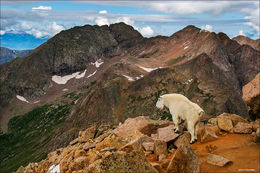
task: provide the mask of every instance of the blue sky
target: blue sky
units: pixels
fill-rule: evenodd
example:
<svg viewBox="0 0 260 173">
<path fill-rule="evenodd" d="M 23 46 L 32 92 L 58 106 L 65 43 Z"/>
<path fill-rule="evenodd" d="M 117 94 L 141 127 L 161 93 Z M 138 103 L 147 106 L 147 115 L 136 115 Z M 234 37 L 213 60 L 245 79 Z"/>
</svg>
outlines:
<svg viewBox="0 0 260 173">
<path fill-rule="evenodd" d="M 118 22 L 124 22 L 131 25 L 145 37 L 150 37 L 158 35 L 163 35 L 168 36 L 188 25 L 194 25 L 200 28 L 214 32 L 224 32 L 231 38 L 238 35 L 244 35 L 254 39 L 259 39 L 259 1 L 77 1 L 73 0 L 61 1 L 16 1 L 12 0 L 4 1 L 1 0 L 1 18 L 0 32 L 1 46 L 7 47 L 13 49 L 32 49 L 37 47 L 62 30 L 68 29 L 75 26 L 81 26 L 87 24 L 107 25 Z"/>
</svg>

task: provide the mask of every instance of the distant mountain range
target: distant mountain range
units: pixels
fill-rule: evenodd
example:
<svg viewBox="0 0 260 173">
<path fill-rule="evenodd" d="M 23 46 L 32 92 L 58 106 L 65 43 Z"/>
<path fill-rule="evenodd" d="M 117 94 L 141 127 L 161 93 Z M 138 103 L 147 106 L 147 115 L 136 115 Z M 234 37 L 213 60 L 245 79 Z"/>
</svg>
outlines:
<svg viewBox="0 0 260 173">
<path fill-rule="evenodd" d="M 6 63 L 7 62 L 17 57 L 23 57 L 30 53 L 32 51 L 30 50 L 12 50 L 4 47 L 0 47 L 0 64 Z"/>
</svg>

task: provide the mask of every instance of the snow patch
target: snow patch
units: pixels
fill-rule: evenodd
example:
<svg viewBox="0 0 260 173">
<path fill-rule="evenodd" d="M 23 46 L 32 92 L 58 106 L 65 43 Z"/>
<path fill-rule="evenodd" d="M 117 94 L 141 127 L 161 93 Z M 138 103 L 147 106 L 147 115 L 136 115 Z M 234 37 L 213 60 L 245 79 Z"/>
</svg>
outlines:
<svg viewBox="0 0 260 173">
<path fill-rule="evenodd" d="M 26 100 L 23 96 L 17 95 L 16 96 L 18 100 L 19 98 L 19 100 L 24 102 L 28 103 L 30 102 Z"/>
<path fill-rule="evenodd" d="M 138 80 L 144 77 L 144 75 L 141 75 L 137 77 L 136 76 L 136 80 Z"/>
<path fill-rule="evenodd" d="M 96 74 L 97 70 L 91 74 L 87 76 L 87 78 L 91 77 Z"/>
<path fill-rule="evenodd" d="M 82 73 L 77 75 L 77 76 L 74 78 L 79 79 L 84 77 L 87 70 L 83 70 L 85 71 L 83 72 Z"/>
<path fill-rule="evenodd" d="M 91 63 L 91 64 L 96 66 L 96 68 L 98 68 L 105 62 L 103 62 L 99 60 L 98 59 L 95 63 Z M 99 61 L 100 61 L 100 62 L 99 63 Z"/>
<path fill-rule="evenodd" d="M 134 81 L 135 80 L 131 77 L 126 75 L 122 75 L 125 77 L 130 81 Z"/>
<path fill-rule="evenodd" d="M 185 46 L 184 49 L 184 50 L 188 48 L 189 48 L 189 46 Z"/>
<path fill-rule="evenodd" d="M 74 78 L 79 79 L 84 77 L 87 70 L 85 68 L 84 73 L 83 71 L 80 75 L 80 72 L 76 72 L 69 75 L 61 76 L 56 75 L 52 76 L 52 81 L 58 84 L 66 84 L 69 80 Z"/>
<path fill-rule="evenodd" d="M 154 68 L 149 68 L 138 65 L 140 68 L 148 72 L 150 72 L 159 68 L 163 68 L 162 67 Z"/>
<path fill-rule="evenodd" d="M 56 165 L 52 165 L 49 169 L 48 172 L 51 173 L 60 173 L 60 165 L 58 164 L 59 165 L 54 166 Z"/>
<path fill-rule="evenodd" d="M 188 81 L 189 83 L 193 81 L 193 79 L 189 79 Z"/>
<path fill-rule="evenodd" d="M 69 90 L 67 88 L 63 88 L 65 89 L 63 89 L 61 90 L 65 92 Z"/>
<path fill-rule="evenodd" d="M 76 72 L 70 75 L 66 75 L 62 77 L 57 75 L 52 76 L 52 81 L 53 81 L 58 84 L 65 84 L 71 79 L 77 76 L 80 72 Z"/>
<path fill-rule="evenodd" d="M 36 100 L 38 101 L 32 102 L 35 104 L 40 102 L 40 100 Z"/>
</svg>

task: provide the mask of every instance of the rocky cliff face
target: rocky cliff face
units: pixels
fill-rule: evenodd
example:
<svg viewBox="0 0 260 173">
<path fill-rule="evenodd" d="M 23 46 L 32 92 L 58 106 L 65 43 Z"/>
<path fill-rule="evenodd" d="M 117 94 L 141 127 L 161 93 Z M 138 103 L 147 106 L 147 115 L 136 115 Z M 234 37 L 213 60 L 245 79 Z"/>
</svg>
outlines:
<svg viewBox="0 0 260 173">
<path fill-rule="evenodd" d="M 257 50 L 260 51 L 260 39 L 254 40 L 251 39 L 245 36 L 240 35 L 238 36 L 237 36 L 231 39 L 236 41 L 241 45 L 248 45 Z"/>
<path fill-rule="evenodd" d="M 30 53 L 32 51 L 30 50 L 12 50 L 4 47 L 0 47 L 0 65 L 9 61 L 17 57 L 23 57 Z"/>
<path fill-rule="evenodd" d="M 0 67 L 1 76 L 0 81 L 0 105 L 7 105 L 14 94 L 19 94 L 28 97 L 35 97 L 43 95 L 47 91 L 51 84 L 51 75 L 57 74 L 62 75 L 71 73 L 85 69 L 87 64 L 91 62 L 94 62 L 98 59 L 107 58 L 119 55 L 125 49 L 131 47 L 143 39 L 141 35 L 130 26 L 123 23 L 119 23 L 108 26 L 92 26 L 88 25 L 81 27 L 75 27 L 66 31 L 64 31 L 55 36 L 42 45 L 31 52 L 31 54 L 22 60 L 18 59 L 10 63 L 5 64 Z"/>
</svg>

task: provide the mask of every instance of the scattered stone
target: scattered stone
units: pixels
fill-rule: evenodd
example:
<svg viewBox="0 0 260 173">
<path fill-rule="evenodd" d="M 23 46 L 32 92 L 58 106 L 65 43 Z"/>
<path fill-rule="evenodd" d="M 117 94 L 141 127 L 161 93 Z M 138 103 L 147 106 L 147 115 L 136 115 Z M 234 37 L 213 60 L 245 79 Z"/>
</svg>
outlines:
<svg viewBox="0 0 260 173">
<path fill-rule="evenodd" d="M 133 150 L 142 151 L 143 153 L 142 145 L 143 143 L 148 142 L 154 142 L 154 140 L 150 137 L 146 136 L 148 135 L 145 135 L 141 136 L 136 139 L 131 141 L 125 145 L 120 148 L 119 150 L 125 151 L 129 152 Z"/>
<path fill-rule="evenodd" d="M 93 139 L 95 136 L 97 130 L 97 126 L 95 125 L 83 131 L 80 131 L 78 135 L 78 142 L 83 143 L 83 142 L 87 142 L 90 140 L 88 139 Z"/>
<path fill-rule="evenodd" d="M 114 147 L 107 147 L 105 148 L 100 150 L 101 152 L 110 151 L 115 151 L 117 149 Z"/>
<path fill-rule="evenodd" d="M 174 125 L 170 125 L 170 126 L 162 128 L 158 128 L 157 131 L 159 141 L 160 140 L 164 140 L 162 141 L 169 142 L 174 140 L 180 135 L 176 133 L 174 131 Z"/>
<path fill-rule="evenodd" d="M 214 131 L 209 128 L 207 128 L 207 126 L 202 130 L 201 137 L 201 142 L 205 142 L 212 141 L 218 139 L 218 137 L 215 133 Z"/>
<path fill-rule="evenodd" d="M 218 127 L 222 130 L 229 132 L 231 132 L 232 134 L 233 130 L 233 124 L 231 118 L 224 113 L 222 114 L 217 117 Z"/>
<path fill-rule="evenodd" d="M 233 162 L 228 159 L 218 155 L 212 154 L 208 154 L 207 163 L 214 165 L 220 166 L 222 167 L 229 163 L 230 163 Z"/>
<path fill-rule="evenodd" d="M 180 145 L 189 144 L 190 144 L 190 142 L 191 136 L 189 132 L 185 131 L 183 135 L 182 133 L 182 135 L 178 137 L 176 141 L 174 141 L 174 145 L 177 147 L 180 147 Z"/>
<path fill-rule="evenodd" d="M 251 134 L 252 132 L 252 128 L 253 128 L 252 124 L 240 122 L 238 122 L 238 123 L 234 128 L 234 132 L 237 133 Z"/>
<path fill-rule="evenodd" d="M 145 151 L 154 151 L 154 142 L 145 142 L 143 143 L 142 144 L 143 148 L 144 146 Z"/>
<path fill-rule="evenodd" d="M 200 171 L 200 162 L 198 158 L 192 149 L 190 144 L 189 143 L 185 143 L 182 145 L 180 145 L 175 153 L 172 158 L 167 169 L 167 173 L 175 172 L 182 173 L 199 173 Z"/>
<path fill-rule="evenodd" d="M 153 153 L 150 151 L 144 151 L 145 156 L 147 157 L 151 154 Z"/>
<path fill-rule="evenodd" d="M 84 144 L 83 148 L 86 152 L 87 151 L 90 149 L 95 148 L 96 144 L 95 143 L 91 143 L 87 142 L 89 143 Z"/>
<path fill-rule="evenodd" d="M 75 139 L 68 144 L 70 145 L 74 145 L 78 143 L 78 141 L 79 143 L 78 138 Z"/>
<path fill-rule="evenodd" d="M 143 116 L 138 116 L 140 117 L 133 118 L 129 118 L 120 126 L 113 130 L 114 133 L 118 136 L 125 137 L 125 138 L 133 136 L 137 130 L 141 132 L 143 134 L 150 136 L 151 134 L 155 134 L 157 129 L 163 127 L 170 126 L 168 125 L 172 123 L 170 121 L 160 120 L 152 120 L 147 117 Z"/>
<path fill-rule="evenodd" d="M 210 118 L 208 121 L 208 123 L 213 125 L 217 125 L 217 118 Z"/>
<path fill-rule="evenodd" d="M 154 142 L 155 148 L 154 153 L 158 156 L 163 155 L 167 156 L 168 155 L 167 146 L 166 142 L 161 140 L 155 140 Z"/>
</svg>

